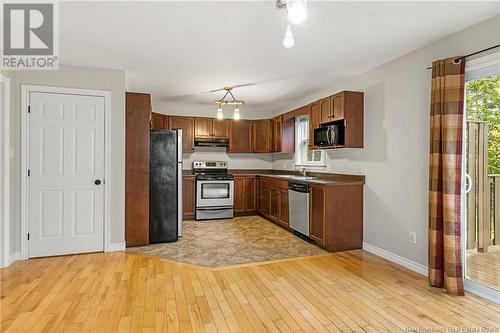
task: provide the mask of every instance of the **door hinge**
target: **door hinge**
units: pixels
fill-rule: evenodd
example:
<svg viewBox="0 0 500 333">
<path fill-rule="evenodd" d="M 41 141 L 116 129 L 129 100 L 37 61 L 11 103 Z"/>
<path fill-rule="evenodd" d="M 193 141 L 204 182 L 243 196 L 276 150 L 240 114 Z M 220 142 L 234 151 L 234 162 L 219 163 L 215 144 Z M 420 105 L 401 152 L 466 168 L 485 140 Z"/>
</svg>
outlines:
<svg viewBox="0 0 500 333">
<path fill-rule="evenodd" d="M 32 112 L 31 111 L 31 109 L 29 105 L 28 107 L 28 113 Z"/>
<path fill-rule="evenodd" d="M 27 236 L 27 240 L 30 240 L 30 233 L 28 233 Z"/>
<path fill-rule="evenodd" d="M 27 173 L 29 178 L 30 176 L 30 169 L 29 168 Z"/>
</svg>

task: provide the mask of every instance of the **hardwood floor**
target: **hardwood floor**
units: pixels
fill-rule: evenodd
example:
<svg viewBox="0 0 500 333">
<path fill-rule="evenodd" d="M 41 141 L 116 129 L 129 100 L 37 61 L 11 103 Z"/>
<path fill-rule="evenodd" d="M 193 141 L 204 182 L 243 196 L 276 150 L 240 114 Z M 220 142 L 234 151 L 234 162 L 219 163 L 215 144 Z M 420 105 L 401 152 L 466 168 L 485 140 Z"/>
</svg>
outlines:
<svg viewBox="0 0 500 333">
<path fill-rule="evenodd" d="M 475 251 L 467 251 L 466 258 L 466 276 L 471 280 L 490 287 L 500 291 L 500 246 L 490 246 L 487 253 L 478 253 Z"/>
<path fill-rule="evenodd" d="M 90 254 L 36 259 L 20 261 L 1 271 L 0 331 L 43 331 L 50 332 L 73 331 L 157 331 L 188 332 L 192 331 L 271 332 L 361 332 L 406 331 L 420 327 L 439 329 L 443 327 L 498 328 L 500 313 L 499 306 L 469 294 L 464 297 L 449 296 L 439 289 L 429 287 L 425 277 L 408 271 L 364 251 L 354 251 L 288 260 L 212 269 L 174 262 L 155 257 L 123 252 Z"/>
</svg>

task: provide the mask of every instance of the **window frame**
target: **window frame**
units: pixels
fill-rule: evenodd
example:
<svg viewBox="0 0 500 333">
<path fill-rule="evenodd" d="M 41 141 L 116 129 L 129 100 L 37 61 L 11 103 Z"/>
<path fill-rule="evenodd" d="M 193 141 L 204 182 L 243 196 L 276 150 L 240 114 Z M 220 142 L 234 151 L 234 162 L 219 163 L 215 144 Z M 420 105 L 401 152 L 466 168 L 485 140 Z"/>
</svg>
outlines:
<svg viewBox="0 0 500 333">
<path fill-rule="evenodd" d="M 308 161 L 306 155 L 308 150 L 309 136 L 309 115 L 303 115 L 301 116 L 295 117 L 295 161 L 294 166 L 299 167 L 311 167 L 324 168 L 326 167 L 325 160 L 325 155 L 324 151 L 320 150 L 315 150 L 312 152 L 318 152 L 320 155 L 320 161 Z"/>
</svg>

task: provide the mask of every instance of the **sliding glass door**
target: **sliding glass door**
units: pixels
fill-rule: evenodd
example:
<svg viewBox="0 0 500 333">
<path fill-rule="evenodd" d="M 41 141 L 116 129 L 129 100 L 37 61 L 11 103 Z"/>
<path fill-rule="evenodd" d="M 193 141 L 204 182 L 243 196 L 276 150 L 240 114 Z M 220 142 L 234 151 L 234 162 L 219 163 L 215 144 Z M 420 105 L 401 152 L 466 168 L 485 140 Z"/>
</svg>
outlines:
<svg viewBox="0 0 500 333">
<path fill-rule="evenodd" d="M 493 297 L 498 297 L 500 290 L 500 51 L 468 61 L 466 69 L 465 99 L 464 168 L 464 188 L 465 194 L 463 204 L 463 243 L 466 286 L 479 288 L 483 294 L 488 294 Z"/>
</svg>

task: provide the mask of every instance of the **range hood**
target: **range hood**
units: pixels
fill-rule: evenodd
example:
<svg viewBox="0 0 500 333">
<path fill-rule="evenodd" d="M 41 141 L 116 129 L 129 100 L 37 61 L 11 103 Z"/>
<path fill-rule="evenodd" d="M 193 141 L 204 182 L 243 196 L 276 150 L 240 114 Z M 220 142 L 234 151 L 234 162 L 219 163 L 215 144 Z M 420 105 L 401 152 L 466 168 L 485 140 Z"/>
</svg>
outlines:
<svg viewBox="0 0 500 333">
<path fill-rule="evenodd" d="M 229 147 L 229 139 L 225 138 L 203 138 L 197 137 L 199 138 L 195 138 L 195 146 L 200 147 Z"/>
</svg>

